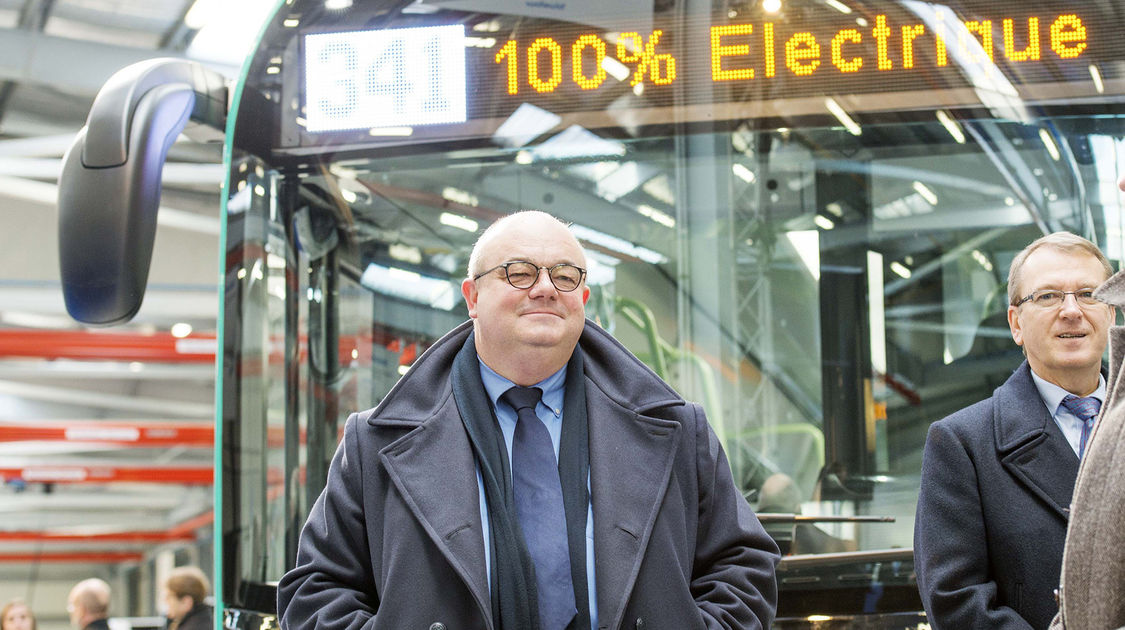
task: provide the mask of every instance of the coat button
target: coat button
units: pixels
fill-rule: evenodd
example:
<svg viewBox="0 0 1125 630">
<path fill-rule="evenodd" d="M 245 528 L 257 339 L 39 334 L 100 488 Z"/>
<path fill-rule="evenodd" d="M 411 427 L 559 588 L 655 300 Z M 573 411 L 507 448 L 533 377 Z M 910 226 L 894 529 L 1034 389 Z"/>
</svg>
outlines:
<svg viewBox="0 0 1125 630">
<path fill-rule="evenodd" d="M 637 618 L 635 625 L 636 629 L 637 630 L 644 630 L 646 626 L 645 622 L 643 618 Z"/>
<path fill-rule="evenodd" d="M 434 622 L 429 626 L 429 630 L 446 630 L 445 624 L 438 622 Z"/>
</svg>

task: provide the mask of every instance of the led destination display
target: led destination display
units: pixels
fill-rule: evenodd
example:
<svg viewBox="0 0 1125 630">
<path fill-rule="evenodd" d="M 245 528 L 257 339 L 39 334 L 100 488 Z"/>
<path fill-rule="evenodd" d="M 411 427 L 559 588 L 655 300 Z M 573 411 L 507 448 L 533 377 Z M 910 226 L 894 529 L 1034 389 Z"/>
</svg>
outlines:
<svg viewBox="0 0 1125 630">
<path fill-rule="evenodd" d="M 995 61 L 996 24 L 991 20 L 945 23 L 942 13 L 935 13 L 933 35 L 927 39 L 927 26 L 923 23 L 892 28 L 886 15 L 875 16 L 875 24 L 866 32 L 853 28 L 840 29 L 826 42 L 807 30 L 782 37 L 774 23 L 736 23 L 710 27 L 710 78 L 714 81 L 735 81 L 777 77 L 779 67 L 795 76 L 811 76 L 819 71 L 858 72 L 866 68 L 883 71 L 915 69 L 920 47 L 929 45 L 937 68 L 949 65 L 951 41 L 964 56 L 988 63 Z M 650 35 L 633 32 L 619 34 L 613 43 L 596 34 L 582 34 L 570 43 L 549 37 L 537 38 L 522 50 L 516 40 L 507 41 L 494 57 L 506 70 L 508 95 L 518 95 L 524 86 L 541 93 L 553 92 L 567 78 L 584 91 L 597 89 L 606 81 L 605 58 L 615 50 L 615 60 L 630 68 L 630 86 L 647 81 L 654 85 L 668 85 L 677 80 L 677 58 L 659 45 L 665 31 L 655 29 Z M 1010 62 L 1040 61 L 1045 51 L 1065 60 L 1079 57 L 1088 47 L 1086 28 L 1077 14 L 1055 16 L 1045 27 L 1035 15 L 1018 25 L 1009 17 L 998 21 L 1003 57 Z M 852 51 L 867 40 L 876 44 L 872 59 Z M 891 59 L 891 43 L 898 45 L 899 59 Z M 526 85 L 521 85 L 520 76 L 526 76 Z"/>
<path fill-rule="evenodd" d="M 897 10 L 859 18 L 822 13 L 805 20 L 724 20 L 720 23 L 658 21 L 647 30 L 598 31 L 572 24 L 531 21 L 511 30 L 506 38 L 468 36 L 464 24 L 429 27 L 309 34 L 304 37 L 306 132 L 403 126 L 414 127 L 464 122 L 469 119 L 505 117 L 523 102 L 532 102 L 559 113 L 589 108 L 602 109 L 629 88 L 650 107 L 678 102 L 705 103 L 714 98 L 750 99 L 766 88 L 770 98 L 819 94 L 919 90 L 967 85 L 985 75 L 1017 82 L 1052 81 L 1061 67 L 1084 73 L 1088 65 L 1119 54 L 1121 45 L 1103 36 L 1109 26 L 1097 20 L 1091 26 L 1080 12 L 1068 9 L 1055 13 L 982 15 L 966 21 L 945 6 L 904 0 Z M 716 90 L 697 90 L 702 85 L 714 85 Z M 681 84 L 692 88 L 675 92 Z"/>
</svg>

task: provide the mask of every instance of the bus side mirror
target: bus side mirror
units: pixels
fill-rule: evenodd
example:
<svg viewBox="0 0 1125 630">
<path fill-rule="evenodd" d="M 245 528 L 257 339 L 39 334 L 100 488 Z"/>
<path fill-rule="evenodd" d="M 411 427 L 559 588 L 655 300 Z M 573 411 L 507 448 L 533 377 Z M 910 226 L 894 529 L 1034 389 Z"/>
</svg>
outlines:
<svg viewBox="0 0 1125 630">
<path fill-rule="evenodd" d="M 168 150 L 191 120 L 201 123 L 192 136 L 210 139 L 221 138 L 226 116 L 226 79 L 194 62 L 178 59 L 155 59 L 131 65 L 113 75 L 97 95 L 86 123 L 65 156 L 59 180 L 59 246 L 61 281 L 67 310 L 74 319 L 91 325 L 111 325 L 126 322 L 139 311 L 147 282 L 161 191 L 161 177 Z"/>
</svg>

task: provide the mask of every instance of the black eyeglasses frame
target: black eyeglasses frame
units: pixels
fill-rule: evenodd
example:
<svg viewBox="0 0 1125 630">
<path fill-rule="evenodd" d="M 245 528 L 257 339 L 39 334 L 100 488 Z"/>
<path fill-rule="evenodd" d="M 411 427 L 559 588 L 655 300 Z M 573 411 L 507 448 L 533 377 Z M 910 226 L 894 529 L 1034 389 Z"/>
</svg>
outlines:
<svg viewBox="0 0 1125 630">
<path fill-rule="evenodd" d="M 579 288 L 587 274 L 587 270 L 569 263 L 559 263 L 550 267 L 538 265 L 530 261 L 522 260 L 514 260 L 496 266 L 478 274 L 471 279 L 475 281 L 488 274 L 500 269 L 504 269 L 504 277 L 510 286 L 519 290 L 530 290 L 538 281 L 539 275 L 542 270 L 547 270 L 549 280 L 556 290 L 566 293 L 571 292 Z M 509 267 L 516 264 L 527 264 L 536 268 L 536 275 L 530 284 L 524 288 L 513 283 L 509 275 Z M 551 272 L 561 267 L 569 267 L 579 270 L 579 280 L 573 288 L 566 289 L 558 286 Z"/>
</svg>

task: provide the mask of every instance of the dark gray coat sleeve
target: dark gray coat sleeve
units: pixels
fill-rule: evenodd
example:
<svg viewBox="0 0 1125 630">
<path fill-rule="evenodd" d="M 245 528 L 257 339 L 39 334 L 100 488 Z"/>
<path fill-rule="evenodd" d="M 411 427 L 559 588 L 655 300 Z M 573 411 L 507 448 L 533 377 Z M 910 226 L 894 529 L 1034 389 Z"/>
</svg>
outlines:
<svg viewBox="0 0 1125 630">
<path fill-rule="evenodd" d="M 1031 630 L 1031 626 L 1014 609 L 996 604 L 998 586 L 991 575 L 980 487 L 990 481 L 977 476 L 977 467 L 963 438 L 942 421 L 930 426 L 925 446 L 914 534 L 915 563 L 920 594 L 932 627 L 936 630 Z"/>
<path fill-rule="evenodd" d="M 768 535 L 734 482 L 729 464 L 716 435 L 707 422 L 701 409 L 693 403 L 699 482 L 699 528 L 690 588 L 708 629 L 737 630 L 767 629 L 771 626 L 776 610 L 778 595 L 775 571 L 780 558 L 778 547 Z"/>
<path fill-rule="evenodd" d="M 362 498 L 363 460 L 357 437 L 357 417 L 354 413 L 347 421 L 343 439 L 332 460 L 325 489 L 315 503 L 301 534 L 295 568 L 284 575 L 278 586 L 278 613 L 281 628 L 285 630 L 361 628 L 369 624 L 379 607 L 379 599 L 370 564 L 370 554 L 364 529 L 365 518 Z"/>
</svg>

